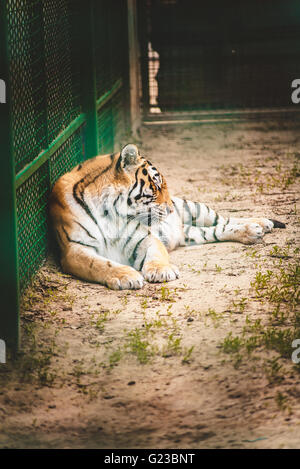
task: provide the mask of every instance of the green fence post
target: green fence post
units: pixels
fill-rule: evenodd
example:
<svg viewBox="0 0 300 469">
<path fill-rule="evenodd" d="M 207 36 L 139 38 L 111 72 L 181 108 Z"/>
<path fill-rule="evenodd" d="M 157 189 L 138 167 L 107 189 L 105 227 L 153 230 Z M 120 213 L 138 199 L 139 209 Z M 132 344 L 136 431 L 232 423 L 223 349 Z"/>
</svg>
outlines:
<svg viewBox="0 0 300 469">
<path fill-rule="evenodd" d="M 96 106 L 96 81 L 95 58 L 95 44 L 94 21 L 94 0 L 87 0 L 82 4 L 81 15 L 81 23 L 80 28 L 82 31 L 82 49 L 81 60 L 83 108 L 86 115 L 85 155 L 87 159 L 99 154 L 98 143 L 97 109 Z"/>
<path fill-rule="evenodd" d="M 0 77 L 4 84 L 3 89 L 5 92 L 0 101 L 5 101 L 0 103 L 0 131 L 1 153 L 1 172 L 0 195 L 0 241 L 1 245 L 0 254 L 0 274 L 1 296 L 0 319 L 0 339 L 4 340 L 7 347 L 16 352 L 19 346 L 19 291 L 18 268 L 17 235 L 16 200 L 15 177 L 15 169 L 13 147 L 12 122 L 12 99 L 10 87 L 9 61 L 8 42 L 8 31 L 7 2 L 3 0 L 0 4 Z"/>
</svg>

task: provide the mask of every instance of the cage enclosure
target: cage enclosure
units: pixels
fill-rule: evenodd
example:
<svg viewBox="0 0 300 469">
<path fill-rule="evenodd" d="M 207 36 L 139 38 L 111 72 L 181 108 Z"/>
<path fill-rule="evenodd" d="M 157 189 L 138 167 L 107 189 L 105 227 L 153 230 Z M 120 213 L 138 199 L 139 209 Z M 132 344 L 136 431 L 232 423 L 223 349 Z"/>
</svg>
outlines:
<svg viewBox="0 0 300 469">
<path fill-rule="evenodd" d="M 16 350 L 19 340 L 19 298 L 43 262 L 48 252 L 49 234 L 47 207 L 49 192 L 57 179 L 80 162 L 95 155 L 119 151 L 127 132 L 138 128 L 140 110 L 146 123 L 185 119 L 196 120 L 262 116 L 271 113 L 284 117 L 295 115 L 298 111 L 291 99 L 291 84 L 300 74 L 300 6 L 298 0 L 227 0 L 198 1 L 194 0 L 3 0 L 0 7 L 1 117 L 2 170 L 1 175 L 1 269 L 2 303 L 0 322 L 0 337 Z"/>
</svg>

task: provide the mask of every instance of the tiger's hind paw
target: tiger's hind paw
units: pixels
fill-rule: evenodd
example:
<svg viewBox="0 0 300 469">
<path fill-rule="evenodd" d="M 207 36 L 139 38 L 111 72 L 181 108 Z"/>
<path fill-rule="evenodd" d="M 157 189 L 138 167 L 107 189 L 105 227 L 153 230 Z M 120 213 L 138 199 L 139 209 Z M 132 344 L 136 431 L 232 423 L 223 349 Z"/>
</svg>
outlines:
<svg viewBox="0 0 300 469">
<path fill-rule="evenodd" d="M 239 224 L 240 225 L 233 225 L 229 226 L 226 232 L 227 238 L 226 240 L 232 241 L 236 241 L 240 242 L 244 244 L 254 244 L 262 242 L 262 240 L 264 233 L 262 226 L 257 223 L 251 222 L 243 225 Z"/>
<path fill-rule="evenodd" d="M 264 233 L 268 233 L 271 232 L 274 227 L 274 222 L 273 224 L 272 220 L 262 218 L 260 222 L 259 220 L 258 223 L 263 229 Z"/>
<path fill-rule="evenodd" d="M 285 228 L 286 226 L 285 224 L 276 220 L 264 218 L 254 218 L 250 220 L 253 223 L 258 223 L 263 229 L 264 233 L 268 233 L 272 231 L 274 227 L 275 228 Z"/>
<path fill-rule="evenodd" d="M 258 223 L 249 223 L 244 226 L 244 232 L 242 232 L 241 242 L 245 244 L 254 244 L 261 243 L 264 233 L 264 228 Z"/>
</svg>

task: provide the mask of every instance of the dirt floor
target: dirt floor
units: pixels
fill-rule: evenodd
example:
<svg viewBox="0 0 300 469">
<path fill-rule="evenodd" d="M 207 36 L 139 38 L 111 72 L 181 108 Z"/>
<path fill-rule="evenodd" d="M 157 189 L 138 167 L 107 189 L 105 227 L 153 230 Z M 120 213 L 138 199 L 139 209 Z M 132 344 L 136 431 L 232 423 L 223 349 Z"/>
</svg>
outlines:
<svg viewBox="0 0 300 469">
<path fill-rule="evenodd" d="M 22 351 L 15 365 L 0 365 L 0 447 L 11 448 L 300 448 L 300 368 L 292 360 L 292 339 L 296 339 L 299 329 L 299 310 L 297 306 L 298 259 L 299 233 L 299 185 L 300 127 L 292 123 L 260 122 L 244 123 L 240 122 L 209 125 L 145 126 L 141 129 L 140 150 L 165 174 L 172 194 L 204 202 L 226 216 L 264 216 L 288 223 L 285 230 L 275 230 L 264 238 L 265 243 L 252 246 L 229 242 L 179 249 L 171 253 L 171 261 L 180 268 L 181 278 L 167 284 L 148 284 L 140 291 L 111 291 L 101 286 L 80 281 L 62 273 L 54 257 L 49 258 L 24 297 L 22 309 Z"/>
</svg>

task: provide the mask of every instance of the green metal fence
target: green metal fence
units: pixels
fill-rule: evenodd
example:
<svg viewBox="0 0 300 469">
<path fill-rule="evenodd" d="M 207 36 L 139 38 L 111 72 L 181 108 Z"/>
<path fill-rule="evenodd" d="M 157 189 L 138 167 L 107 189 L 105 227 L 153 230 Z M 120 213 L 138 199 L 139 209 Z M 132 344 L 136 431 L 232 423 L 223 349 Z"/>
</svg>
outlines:
<svg viewBox="0 0 300 469">
<path fill-rule="evenodd" d="M 108 153 L 117 149 L 128 126 L 128 105 L 129 101 L 127 7 L 126 0 L 2 0 L 0 8 L 1 79 L 5 81 L 7 88 L 7 105 L 1 105 L 1 138 L 3 169 L 0 197 L 1 201 L 1 225 L 2 255 L 1 278 L 3 293 L 0 320 L 0 337 L 15 349 L 18 343 L 19 297 L 46 257 L 48 246 L 48 229 L 47 200 L 52 186 L 61 175 L 83 160 L 99 153 Z"/>
</svg>

